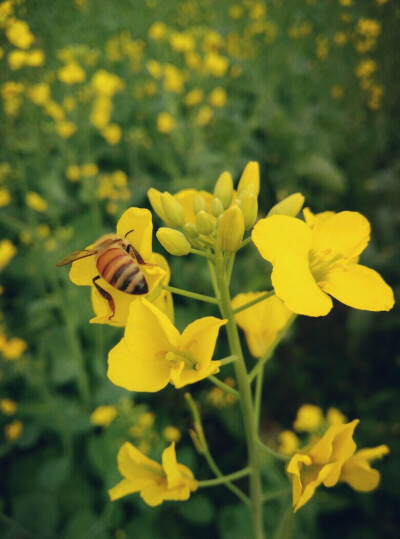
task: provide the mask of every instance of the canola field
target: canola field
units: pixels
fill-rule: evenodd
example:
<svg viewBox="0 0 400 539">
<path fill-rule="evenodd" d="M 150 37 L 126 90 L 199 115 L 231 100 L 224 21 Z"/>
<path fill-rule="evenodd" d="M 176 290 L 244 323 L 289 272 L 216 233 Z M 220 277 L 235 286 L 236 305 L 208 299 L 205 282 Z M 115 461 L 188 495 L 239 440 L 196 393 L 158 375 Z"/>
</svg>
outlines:
<svg viewBox="0 0 400 539">
<path fill-rule="evenodd" d="M 119 0 L 111 3 L 104 0 L 2 0 L 0 4 L 0 365 L 0 532 L 5 539 L 40 538 L 147 539 L 182 538 L 261 539 L 254 508 L 258 479 L 265 488 L 259 516 L 266 537 L 310 539 L 395 537 L 400 532 L 396 518 L 399 500 L 399 312 L 386 285 L 396 294 L 400 284 L 399 201 L 400 196 L 398 39 L 400 12 L 395 0 L 219 0 Z M 334 297 L 332 310 L 294 302 L 303 286 L 293 274 L 291 284 L 278 284 L 277 254 L 297 231 L 275 232 L 268 223 L 290 219 L 313 235 L 330 211 L 363 214 L 332 231 L 333 243 L 351 243 L 357 227 L 368 229 L 348 259 L 374 269 L 387 283 L 337 291 L 324 272 L 343 263 L 343 253 L 306 251 L 314 286 L 326 298 Z M 116 233 L 134 244 L 134 256 L 150 294 L 142 302 L 103 281 L 100 291 L 92 281 L 99 251 L 64 267 L 55 266 L 73 251 L 68 263 L 78 258 L 103 235 Z M 121 369 L 124 358 L 140 354 L 168 361 L 168 372 Z M 251 403 L 239 371 L 238 346 L 231 323 L 237 325 L 254 398 Z M 338 477 L 330 486 L 327 466 L 339 461 Z M 321 442 L 331 432 L 331 454 L 322 457 Z M 255 421 L 258 427 L 258 451 L 249 442 Z M 230 286 L 233 302 L 224 298 L 224 278 Z M 269 300 L 280 302 L 268 311 Z"/>
</svg>

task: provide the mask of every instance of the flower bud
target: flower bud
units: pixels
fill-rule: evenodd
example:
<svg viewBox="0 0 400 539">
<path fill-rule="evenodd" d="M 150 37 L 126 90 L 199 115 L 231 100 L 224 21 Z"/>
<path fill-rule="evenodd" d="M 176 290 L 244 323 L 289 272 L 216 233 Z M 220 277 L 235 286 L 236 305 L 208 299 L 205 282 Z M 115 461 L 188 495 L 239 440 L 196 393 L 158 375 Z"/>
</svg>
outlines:
<svg viewBox="0 0 400 539">
<path fill-rule="evenodd" d="M 154 211 L 164 222 L 168 221 L 161 202 L 161 192 L 154 188 L 150 188 L 147 193 L 148 195 L 149 200 Z"/>
<path fill-rule="evenodd" d="M 229 172 L 225 171 L 219 177 L 216 183 L 214 190 L 214 197 L 219 198 L 221 201 L 224 209 L 228 208 L 231 202 L 233 194 L 233 181 L 231 176 Z"/>
<path fill-rule="evenodd" d="M 223 213 L 220 220 L 217 235 L 217 245 L 222 251 L 234 252 L 238 249 L 242 241 L 244 233 L 244 220 L 242 212 L 238 206 L 232 206 Z"/>
<path fill-rule="evenodd" d="M 218 217 L 223 213 L 224 209 L 223 205 L 220 199 L 215 197 L 212 201 L 211 206 L 211 211 L 214 216 L 214 217 Z"/>
<path fill-rule="evenodd" d="M 159 241 L 166 251 L 175 256 L 182 256 L 186 255 L 190 252 L 191 248 L 190 244 L 184 235 L 180 231 L 165 227 L 163 227 L 158 229 L 156 236 Z"/>
<path fill-rule="evenodd" d="M 160 197 L 162 206 L 164 213 L 167 218 L 166 223 L 173 227 L 177 227 L 181 226 L 184 222 L 185 216 L 184 210 L 180 203 L 168 192 L 164 192 Z"/>
<path fill-rule="evenodd" d="M 197 213 L 197 214 L 195 218 L 196 226 L 200 234 L 208 235 L 212 233 L 214 229 L 214 223 L 211 217 L 206 211 L 202 210 Z"/>
<path fill-rule="evenodd" d="M 246 165 L 239 182 L 237 190 L 239 195 L 247 186 L 251 187 L 251 191 L 257 196 L 258 196 L 260 189 L 260 179 L 259 166 L 258 162 L 252 161 Z"/>
<path fill-rule="evenodd" d="M 294 193 L 281 201 L 272 207 L 267 216 L 278 215 L 284 215 L 294 217 L 298 214 L 302 207 L 304 203 L 305 197 L 300 193 Z"/>
<path fill-rule="evenodd" d="M 249 230 L 255 223 L 257 218 L 258 210 L 258 204 L 256 194 L 250 193 L 245 197 L 241 200 L 239 206 L 242 212 L 244 220 L 244 224 L 245 230 Z"/>
<path fill-rule="evenodd" d="M 188 223 L 186 223 L 183 228 L 188 237 L 193 239 L 198 237 L 199 236 L 199 232 L 195 224 L 190 222 Z"/>
<path fill-rule="evenodd" d="M 200 195 L 196 195 L 193 200 L 193 209 L 196 216 L 200 211 L 203 211 L 208 212 L 208 207 L 206 202 L 202 196 Z"/>
</svg>

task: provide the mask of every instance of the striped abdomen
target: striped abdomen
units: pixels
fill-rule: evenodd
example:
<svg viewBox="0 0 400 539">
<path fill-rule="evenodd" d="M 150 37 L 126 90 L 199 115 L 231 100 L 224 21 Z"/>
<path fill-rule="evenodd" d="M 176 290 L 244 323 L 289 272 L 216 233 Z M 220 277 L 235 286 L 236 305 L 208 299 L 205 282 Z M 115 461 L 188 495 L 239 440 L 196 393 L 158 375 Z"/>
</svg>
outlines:
<svg viewBox="0 0 400 539">
<path fill-rule="evenodd" d="M 120 248 L 110 248 L 98 256 L 96 263 L 97 268 L 100 274 L 110 285 L 123 292 L 136 295 L 148 293 L 148 286 L 142 271 L 133 258 L 124 250 Z"/>
</svg>

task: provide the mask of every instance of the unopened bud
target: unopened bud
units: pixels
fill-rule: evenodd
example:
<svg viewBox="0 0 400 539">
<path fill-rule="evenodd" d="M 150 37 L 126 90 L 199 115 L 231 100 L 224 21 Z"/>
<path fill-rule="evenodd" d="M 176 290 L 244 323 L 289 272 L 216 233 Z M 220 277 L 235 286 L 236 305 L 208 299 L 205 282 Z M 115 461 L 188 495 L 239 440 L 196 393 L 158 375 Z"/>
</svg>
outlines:
<svg viewBox="0 0 400 539">
<path fill-rule="evenodd" d="M 150 188 L 147 193 L 148 195 L 149 200 L 154 211 L 163 221 L 167 223 L 167 218 L 162 205 L 161 201 L 161 197 L 162 193 L 156 189 L 154 188 Z"/>
<path fill-rule="evenodd" d="M 200 211 L 204 211 L 206 212 L 208 211 L 208 207 L 206 202 L 202 196 L 200 195 L 196 195 L 193 200 L 193 209 L 196 216 Z"/>
<path fill-rule="evenodd" d="M 197 238 L 199 236 L 199 232 L 195 224 L 190 222 L 188 223 L 186 223 L 183 228 L 188 237 L 189 237 L 193 239 Z"/>
<path fill-rule="evenodd" d="M 281 201 L 272 207 L 267 216 L 278 215 L 284 215 L 294 217 L 299 213 L 304 203 L 305 197 L 300 193 L 294 193 Z"/>
<path fill-rule="evenodd" d="M 221 201 L 224 209 L 228 208 L 231 202 L 233 194 L 233 181 L 231 176 L 229 172 L 225 171 L 219 177 L 216 183 L 214 190 L 214 197 L 219 198 Z"/>
<path fill-rule="evenodd" d="M 258 162 L 250 161 L 246 166 L 239 181 L 237 190 L 239 196 L 246 187 L 251 187 L 251 192 L 258 196 L 260 189 L 260 179 L 259 166 Z"/>
<path fill-rule="evenodd" d="M 212 214 L 216 217 L 218 217 L 223 213 L 224 209 L 223 205 L 220 199 L 218 198 L 214 198 L 212 201 L 211 206 L 211 210 Z"/>
<path fill-rule="evenodd" d="M 195 218 L 196 226 L 200 234 L 207 235 L 211 234 L 213 231 L 215 226 L 213 221 L 210 215 L 205 211 L 201 210 L 197 214 Z"/>
<path fill-rule="evenodd" d="M 244 220 L 242 212 L 238 206 L 232 206 L 223 213 L 220 220 L 217 235 L 217 245 L 222 251 L 234 252 L 238 249 L 242 241 L 244 233 Z"/>
<path fill-rule="evenodd" d="M 250 193 L 240 201 L 240 208 L 243 214 L 244 224 L 245 230 L 249 230 L 253 226 L 256 221 L 258 212 L 258 204 L 256 194 Z"/>
<path fill-rule="evenodd" d="M 184 210 L 180 203 L 174 198 L 174 196 L 167 192 L 160 195 L 162 207 L 167 218 L 166 223 L 173 227 L 177 227 L 181 226 L 184 222 L 185 216 Z"/>
<path fill-rule="evenodd" d="M 191 248 L 190 244 L 186 238 L 180 231 L 165 227 L 163 227 L 158 229 L 156 236 L 159 241 L 166 251 L 175 256 L 182 256 L 186 255 L 190 252 Z"/>
</svg>

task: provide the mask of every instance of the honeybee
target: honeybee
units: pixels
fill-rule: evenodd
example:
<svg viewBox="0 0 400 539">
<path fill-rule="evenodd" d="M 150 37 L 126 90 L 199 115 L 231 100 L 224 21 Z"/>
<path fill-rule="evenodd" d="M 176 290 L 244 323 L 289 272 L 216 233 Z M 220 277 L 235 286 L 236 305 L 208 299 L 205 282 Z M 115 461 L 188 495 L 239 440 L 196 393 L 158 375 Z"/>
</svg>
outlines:
<svg viewBox="0 0 400 539">
<path fill-rule="evenodd" d="M 109 317 L 111 320 L 115 314 L 115 303 L 111 294 L 100 286 L 96 281 L 102 277 L 108 283 L 116 289 L 127 294 L 138 295 L 142 295 L 148 292 L 148 284 L 142 271 L 138 265 L 153 265 L 145 262 L 140 254 L 130 242 L 126 238 L 133 230 L 126 233 L 124 238 L 116 234 L 108 234 L 103 236 L 98 239 L 92 248 L 74 251 L 65 257 L 56 264 L 57 267 L 64 266 L 77 260 L 91 256 L 96 256 L 96 265 L 99 275 L 93 278 L 93 284 L 103 298 L 107 300 L 112 313 Z"/>
</svg>

